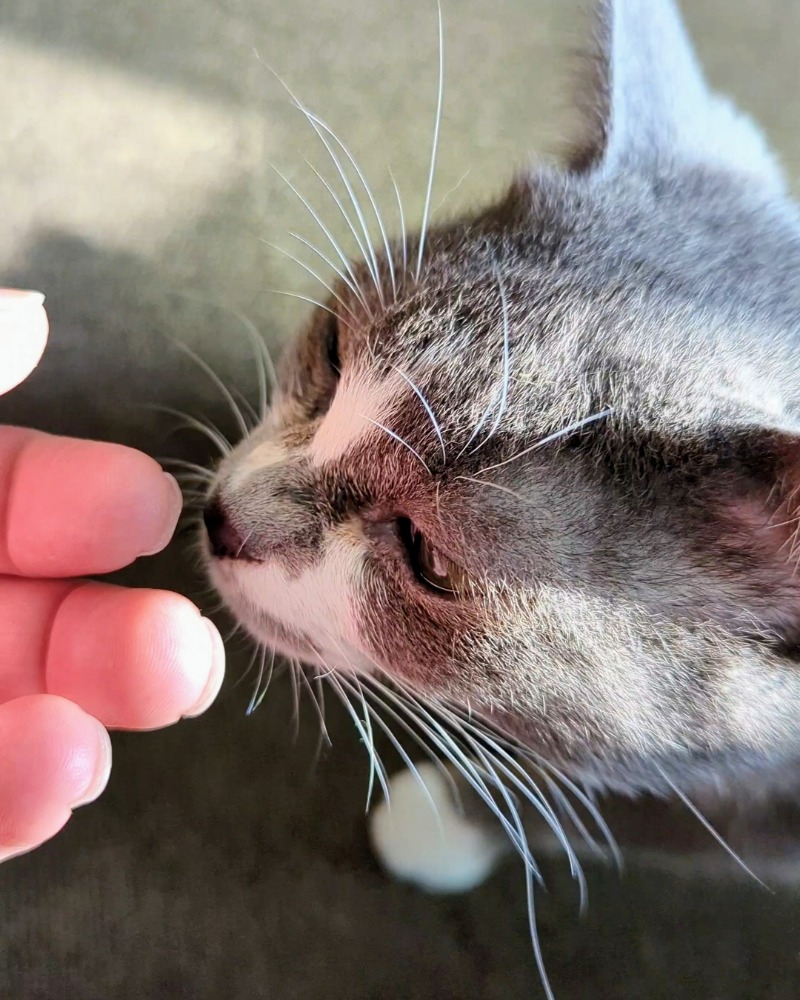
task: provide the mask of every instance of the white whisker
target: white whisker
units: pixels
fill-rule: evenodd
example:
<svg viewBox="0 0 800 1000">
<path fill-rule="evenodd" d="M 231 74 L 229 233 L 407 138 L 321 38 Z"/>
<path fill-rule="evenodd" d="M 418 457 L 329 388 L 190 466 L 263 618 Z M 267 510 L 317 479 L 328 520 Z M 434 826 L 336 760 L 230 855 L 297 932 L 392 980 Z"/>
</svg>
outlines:
<svg viewBox="0 0 800 1000">
<path fill-rule="evenodd" d="M 213 481 L 213 472 L 204 466 L 198 464 L 184 459 L 170 457 L 168 456 L 155 459 L 162 465 L 171 465 L 186 469 L 200 479 L 209 483 Z"/>
<path fill-rule="evenodd" d="M 374 196 L 365 176 L 358 164 L 347 147 L 324 121 L 315 114 L 302 107 L 303 112 L 309 116 L 312 123 L 317 125 L 330 135 L 333 140 L 340 148 L 345 155 L 355 171 L 365 191 L 376 220 L 384 247 L 394 296 L 396 297 L 397 291 L 396 280 L 392 253 L 386 230 Z"/>
<path fill-rule="evenodd" d="M 324 176 L 308 159 L 304 158 L 305 162 L 323 186 L 337 208 L 355 241 L 362 258 L 366 261 L 368 260 L 368 243 L 364 242 L 362 237 L 358 232 L 341 198 Z M 354 283 L 358 288 L 358 297 L 366 311 L 370 314 L 363 292 L 348 261 L 347 268 Z"/>
<path fill-rule="evenodd" d="M 252 340 L 257 354 L 260 359 L 259 370 L 259 378 L 269 376 L 272 387 L 276 386 L 277 380 L 274 365 L 267 346 L 255 325 L 246 315 L 236 308 L 195 292 L 179 291 L 174 293 L 189 300 L 201 303 L 231 315 L 243 326 Z M 264 395 L 264 404 L 262 408 L 262 417 L 266 410 L 266 389 Z"/>
<path fill-rule="evenodd" d="M 503 467 L 521 458 L 528 454 L 564 437 L 592 423 L 608 416 L 613 412 L 613 408 L 608 408 L 574 422 L 538 441 L 528 448 L 501 462 L 481 468 L 481 474 Z"/>
<path fill-rule="evenodd" d="M 438 807 L 427 786 L 421 777 L 418 770 L 385 720 L 366 701 L 363 688 L 359 685 L 359 694 L 366 710 L 372 717 L 391 742 L 404 764 L 414 777 L 432 809 L 441 833 L 442 832 L 441 819 Z M 347 679 L 340 677 L 340 683 L 347 685 Z"/>
<path fill-rule="evenodd" d="M 502 347 L 502 379 L 496 416 L 493 424 L 487 435 L 481 442 L 471 449 L 470 455 L 481 449 L 492 437 L 496 432 L 505 413 L 508 395 L 510 368 L 510 341 L 508 303 L 504 286 L 498 269 L 494 267 L 501 301 L 503 338 Z"/>
<path fill-rule="evenodd" d="M 269 165 L 301 202 L 330 243 L 332 248 L 341 261 L 354 283 L 358 288 L 358 283 L 348 258 L 329 228 L 324 222 L 319 214 L 297 188 L 273 163 Z M 349 217 L 337 196 L 315 168 L 309 163 L 310 167 L 323 183 L 334 198 L 351 230 L 360 249 L 362 245 Z M 359 294 L 359 300 L 363 303 L 363 296 Z"/>
<path fill-rule="evenodd" d="M 335 263 L 329 256 L 315 246 L 308 240 L 297 233 L 290 231 L 288 235 L 302 244 L 322 260 L 354 294 L 361 301 L 360 291 L 356 287 L 351 280 Z"/>
<path fill-rule="evenodd" d="M 285 256 L 297 264 L 320 283 L 351 317 L 357 323 L 357 318 L 346 302 L 335 290 L 321 275 L 299 258 L 280 246 L 262 239 L 263 243 Z"/>
<path fill-rule="evenodd" d="M 330 747 L 331 741 L 328 732 L 322 707 L 317 697 L 317 693 L 311 683 L 306 670 L 301 665 L 298 671 L 298 675 L 300 680 L 307 691 L 314 707 L 320 723 L 320 736 Z"/>
<path fill-rule="evenodd" d="M 368 753 L 370 764 L 370 794 L 372 789 L 372 779 L 373 775 L 378 779 L 387 802 L 391 800 L 388 779 L 384 766 L 375 748 L 371 727 L 367 713 L 365 713 L 366 723 L 359 718 L 336 671 L 331 671 L 327 676 L 327 680 L 350 716 Z M 370 807 L 371 793 L 367 801 L 367 811 Z"/>
<path fill-rule="evenodd" d="M 418 452 L 407 442 L 399 435 L 378 421 L 360 413 L 361 417 L 381 429 L 391 437 L 402 445 L 412 454 L 413 454 L 430 475 L 430 468 Z"/>
<path fill-rule="evenodd" d="M 423 213 L 415 275 L 415 280 L 419 280 L 425 248 L 437 158 L 442 116 L 444 89 L 444 35 L 441 2 L 437 0 L 438 24 L 438 36 L 439 66 L 437 103 L 427 188 Z"/>
<path fill-rule="evenodd" d="M 301 670 L 299 663 L 296 659 L 292 658 L 288 663 L 293 700 L 293 713 L 294 741 L 296 742 L 299 736 L 300 718 L 300 690 L 298 678 L 298 670 Z"/>
<path fill-rule="evenodd" d="M 270 293 L 300 300 L 312 305 L 324 311 L 333 316 L 337 315 L 336 311 L 329 306 L 305 295 L 288 291 L 269 288 L 264 290 Z"/>
<path fill-rule="evenodd" d="M 442 452 L 442 456 L 443 462 L 446 462 L 446 449 L 441 427 L 430 404 L 421 391 L 408 375 L 407 375 L 395 365 L 391 366 L 406 382 L 419 399 L 429 418 L 439 442 Z"/>
<path fill-rule="evenodd" d="M 764 889 L 771 893 L 773 892 L 749 867 L 727 842 L 702 813 L 691 801 L 671 780 L 661 767 L 656 767 L 662 778 L 673 792 L 720 846 L 742 870 Z"/>
<path fill-rule="evenodd" d="M 402 272 L 404 279 L 407 274 L 408 266 L 408 253 L 407 238 L 403 206 L 399 188 L 391 169 L 389 171 L 396 198 L 402 242 L 402 257 L 403 267 Z"/>
<path fill-rule="evenodd" d="M 441 209 L 449 198 L 464 182 L 471 172 L 471 168 L 468 168 L 461 176 L 455 184 L 450 188 L 447 191 L 437 204 L 434 210 L 434 213 Z"/>
<path fill-rule="evenodd" d="M 260 704 L 266 692 L 266 685 L 262 694 L 261 687 L 264 676 L 267 651 L 267 646 L 261 646 L 261 658 L 255 686 L 252 696 L 246 711 L 246 715 L 250 716 Z M 273 664 L 274 662 L 274 652 L 273 654 Z"/>
<path fill-rule="evenodd" d="M 295 105 L 306 118 L 322 142 L 344 185 L 362 229 L 366 243 L 365 261 L 373 279 L 374 284 L 382 304 L 384 304 L 382 289 L 380 283 L 376 256 L 372 244 L 370 233 L 360 204 L 348 176 L 335 152 L 323 133 L 323 128 L 336 138 L 331 129 L 308 109 L 279 74 L 261 58 L 257 49 L 253 49 L 256 58 L 285 90 Z"/>
<path fill-rule="evenodd" d="M 446 758 L 450 760 L 498 820 L 527 867 L 531 869 L 538 881 L 542 881 L 541 874 L 530 852 L 524 833 L 520 834 L 517 822 L 519 818 L 513 805 L 510 806 L 513 819 L 508 818 L 495 799 L 485 781 L 471 760 L 447 732 L 435 716 L 418 704 L 410 704 L 386 686 L 381 685 L 382 693 L 399 708 L 407 717 Z"/>
<path fill-rule="evenodd" d="M 223 456 L 229 454 L 233 447 L 231 443 L 217 428 L 198 419 L 185 412 L 158 404 L 140 404 L 146 409 L 150 409 L 161 413 L 165 413 L 183 421 L 187 427 L 197 431 L 213 442 Z"/>
<path fill-rule="evenodd" d="M 457 479 L 470 482 L 479 485 L 495 489 L 512 496 L 521 502 L 527 504 L 531 502 L 516 491 L 503 485 L 476 477 L 466 476 L 458 476 Z"/>
<path fill-rule="evenodd" d="M 181 341 L 175 340 L 175 345 L 200 367 L 219 390 L 223 397 L 229 405 L 243 437 L 247 436 L 250 429 L 245 421 L 240 408 L 237 404 L 232 394 L 222 380 L 206 361 L 193 351 L 188 345 Z"/>
</svg>

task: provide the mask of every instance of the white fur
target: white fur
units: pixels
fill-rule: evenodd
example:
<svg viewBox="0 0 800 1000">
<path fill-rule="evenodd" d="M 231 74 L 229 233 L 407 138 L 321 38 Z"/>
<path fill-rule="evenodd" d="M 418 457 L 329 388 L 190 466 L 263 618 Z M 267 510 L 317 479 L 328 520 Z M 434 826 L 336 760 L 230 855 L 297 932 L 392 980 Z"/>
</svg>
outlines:
<svg viewBox="0 0 800 1000">
<path fill-rule="evenodd" d="M 391 401 L 397 390 L 396 380 L 392 379 L 377 383 L 366 373 L 357 371 L 343 379 L 330 408 L 317 431 L 308 450 L 309 459 L 318 466 L 342 458 L 368 433 L 379 434 L 373 421 L 383 423 L 391 409 Z"/>
<path fill-rule="evenodd" d="M 374 851 L 382 864 L 391 874 L 431 892 L 444 893 L 466 892 L 483 882 L 495 867 L 506 846 L 501 838 L 464 818 L 453 799 L 446 780 L 433 764 L 423 762 L 417 770 L 430 796 L 425 794 L 416 776 L 407 770 L 395 774 L 390 781 L 390 802 L 384 801 L 373 809 L 370 818 L 370 835 Z"/>
<path fill-rule="evenodd" d="M 242 486 L 253 473 L 277 465 L 286 460 L 289 453 L 280 443 L 274 440 L 266 440 L 258 444 L 233 465 L 229 481 L 229 488 L 236 489 Z"/>
<path fill-rule="evenodd" d="M 357 652 L 357 619 L 353 596 L 359 592 L 365 549 L 357 528 L 347 523 L 328 536 L 322 559 L 304 572 L 292 577 L 277 563 L 224 563 L 213 568 L 215 583 L 239 616 L 257 636 L 270 646 L 280 646 L 273 635 L 260 624 L 255 609 L 268 607 L 270 615 L 286 628 L 306 637 L 320 648 L 320 666 L 365 671 L 369 669 L 369 661 Z M 294 656 L 295 650 L 283 649 L 284 653 Z"/>
<path fill-rule="evenodd" d="M 605 171 L 615 172 L 630 159 L 675 158 L 705 163 L 741 172 L 763 182 L 776 193 L 785 194 L 785 184 L 780 168 L 757 126 L 727 99 L 709 90 L 673 0 L 615 0 L 612 11 L 611 88 L 611 117 L 609 138 L 603 166 Z"/>
</svg>

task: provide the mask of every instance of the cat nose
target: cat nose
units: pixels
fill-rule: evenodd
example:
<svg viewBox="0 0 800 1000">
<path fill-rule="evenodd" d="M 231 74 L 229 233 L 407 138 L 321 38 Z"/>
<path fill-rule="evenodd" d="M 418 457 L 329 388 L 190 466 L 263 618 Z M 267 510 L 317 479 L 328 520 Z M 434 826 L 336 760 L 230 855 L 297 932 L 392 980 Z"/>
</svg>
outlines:
<svg viewBox="0 0 800 1000">
<path fill-rule="evenodd" d="M 239 532 L 231 522 L 219 500 L 215 498 L 208 503 L 203 512 L 203 519 L 212 554 L 218 558 L 238 558 L 246 556 L 244 542 Z"/>
</svg>

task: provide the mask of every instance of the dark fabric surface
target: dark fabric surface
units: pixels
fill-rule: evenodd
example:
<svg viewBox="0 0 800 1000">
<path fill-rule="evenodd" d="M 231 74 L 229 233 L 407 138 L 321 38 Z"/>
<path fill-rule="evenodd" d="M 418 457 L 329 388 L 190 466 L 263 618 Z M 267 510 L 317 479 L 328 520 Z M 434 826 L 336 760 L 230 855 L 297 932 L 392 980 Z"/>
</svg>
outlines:
<svg viewBox="0 0 800 1000">
<path fill-rule="evenodd" d="M 161 403 L 232 426 L 212 386 L 169 339 L 184 339 L 243 393 L 252 395 L 255 381 L 241 310 L 275 347 L 304 314 L 304 303 L 271 294 L 270 288 L 316 295 L 310 277 L 260 241 L 284 242 L 287 228 L 313 233 L 303 208 L 267 165 L 272 160 L 321 205 L 301 158 L 316 149 L 301 118 L 253 52 L 253 47 L 351 142 L 391 215 L 390 162 L 414 216 L 421 204 L 435 92 L 435 6 L 425 0 L 357 4 L 352 0 L 179 0 L 166 4 L 153 0 L 6 0 L 0 7 L 0 193 L 0 281 L 47 292 L 54 333 L 46 359 L 30 383 L 0 403 L 0 419 L 135 444 L 155 455 L 210 459 L 205 443 L 146 406 Z M 209 715 L 159 734 L 116 736 L 113 779 L 101 802 L 78 813 L 65 832 L 45 848 L 0 868 L 0 996 L 21 1000 L 157 998 L 319 1000 L 372 998 L 509 1000 L 540 995 L 528 934 L 521 872 L 512 863 L 471 897 L 438 900 L 385 879 L 370 856 L 364 830 L 367 760 L 345 713 L 331 702 L 327 719 L 334 746 L 315 763 L 318 721 L 306 699 L 295 740 L 291 688 L 279 677 L 260 711 L 246 719 L 251 679 L 237 685 L 250 659 L 245 645 L 233 640 L 227 688 Z M 800 926 L 796 896 L 641 873 L 592 872 L 588 915 L 578 917 L 576 891 L 557 865 L 539 907 L 543 948 L 558 998 L 784 1000 L 800 995 Z M 531 149 L 550 147 L 564 135 L 562 82 L 578 41 L 576 4 L 562 0 L 453 0 L 446 5 L 448 82 L 436 204 L 449 189 L 452 210 L 496 192 Z M 763 118 L 792 168 L 800 152 L 800 102 L 794 96 L 800 12 L 793 0 L 696 0 L 684 6 L 712 75 Z M 209 606 L 185 536 L 166 553 L 120 575 L 128 583 L 178 588 Z"/>
</svg>

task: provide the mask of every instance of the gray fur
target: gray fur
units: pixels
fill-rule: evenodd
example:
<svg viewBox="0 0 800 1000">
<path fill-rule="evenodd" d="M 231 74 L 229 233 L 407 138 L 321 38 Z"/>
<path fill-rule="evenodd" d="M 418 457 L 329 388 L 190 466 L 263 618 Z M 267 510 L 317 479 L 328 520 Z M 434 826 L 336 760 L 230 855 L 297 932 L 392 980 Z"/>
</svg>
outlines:
<svg viewBox="0 0 800 1000">
<path fill-rule="evenodd" d="M 578 779 L 621 792 L 668 792 L 672 782 L 688 793 L 793 791 L 800 757 L 800 591 L 795 564 L 799 474 L 800 225 L 774 160 L 757 128 L 706 87 L 670 0 L 602 2 L 586 126 L 563 170 L 534 170 L 518 178 L 497 205 L 428 232 L 419 279 L 402 270 L 402 257 L 415 262 L 417 238 L 376 257 L 383 290 L 379 296 L 366 265 L 352 265 L 358 288 L 337 285 L 342 381 L 338 384 L 325 356 L 328 313 L 318 312 L 284 358 L 279 394 L 265 423 L 221 463 L 214 489 L 247 544 L 248 565 L 211 563 L 212 576 L 233 609 L 257 637 L 288 651 L 315 649 L 327 663 L 337 646 L 357 670 L 377 669 L 427 697 L 469 707 Z M 242 581 L 255 565 L 280 565 L 287 581 L 322 563 L 329 539 L 348 537 L 359 553 L 362 568 L 348 598 L 356 624 L 346 635 L 325 619 L 303 634 L 274 614 L 274 593 L 243 597 Z M 308 457 L 336 392 L 367 378 L 384 384 L 392 405 L 343 455 L 317 466 Z M 412 577 L 392 525 L 398 515 L 410 518 L 471 581 L 457 600 L 426 590 Z M 241 473 L 241 464 L 266 440 L 283 448 L 285 461 Z M 585 426 L 537 448 L 537 443 L 584 419 Z"/>
</svg>

